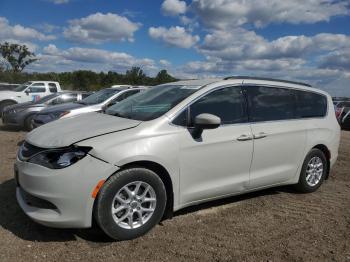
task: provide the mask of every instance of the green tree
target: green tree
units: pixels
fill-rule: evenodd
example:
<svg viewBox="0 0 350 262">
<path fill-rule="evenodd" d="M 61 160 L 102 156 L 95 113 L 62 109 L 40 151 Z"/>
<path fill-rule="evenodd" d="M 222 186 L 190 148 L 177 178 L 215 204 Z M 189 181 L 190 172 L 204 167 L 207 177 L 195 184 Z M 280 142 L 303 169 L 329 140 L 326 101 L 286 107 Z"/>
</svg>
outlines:
<svg viewBox="0 0 350 262">
<path fill-rule="evenodd" d="M 28 47 L 26 45 L 12 44 L 5 42 L 4 44 L 0 44 L 0 53 L 2 56 L 6 61 L 13 72 L 22 72 L 25 67 L 30 64 L 38 60 L 33 52 L 29 51 Z"/>
<path fill-rule="evenodd" d="M 167 70 L 161 70 L 157 75 L 155 78 L 155 80 L 156 84 L 160 84 L 176 81 L 176 78 L 175 78 L 168 74 Z"/>
<path fill-rule="evenodd" d="M 145 82 L 146 76 L 142 69 L 139 67 L 132 67 L 131 69 L 126 71 L 125 78 L 126 82 L 130 84 L 144 84 Z"/>
</svg>

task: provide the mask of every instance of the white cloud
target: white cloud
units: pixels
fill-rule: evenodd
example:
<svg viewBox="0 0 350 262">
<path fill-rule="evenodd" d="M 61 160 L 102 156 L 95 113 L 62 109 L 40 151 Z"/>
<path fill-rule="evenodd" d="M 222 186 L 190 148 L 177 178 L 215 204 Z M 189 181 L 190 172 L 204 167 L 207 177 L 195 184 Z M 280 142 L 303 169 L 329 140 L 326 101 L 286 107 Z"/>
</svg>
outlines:
<svg viewBox="0 0 350 262">
<path fill-rule="evenodd" d="M 337 69 L 348 70 L 350 74 L 350 47 L 348 48 L 335 51 L 328 53 L 328 54 L 321 57 L 321 63 L 320 67 L 324 68 Z"/>
<path fill-rule="evenodd" d="M 100 13 L 96 13 L 80 19 L 76 19 L 69 21 L 70 24 L 68 28 L 65 29 L 63 33 L 65 37 L 69 40 L 74 42 L 100 44 L 98 43 L 109 42 L 127 41 L 131 42 L 134 41 L 134 33 L 138 30 L 141 25 L 139 23 L 135 23 L 129 20 L 128 18 L 111 13 L 104 14 Z"/>
<path fill-rule="evenodd" d="M 58 48 L 53 44 L 51 44 L 43 48 L 43 53 L 37 56 L 41 59 L 29 67 L 30 70 L 47 72 L 50 71 L 70 71 L 83 69 L 97 71 L 107 71 L 111 70 L 121 72 L 123 72 L 133 66 L 140 66 L 146 73 L 155 74 L 158 69 L 154 60 L 147 58 L 135 58 L 134 56 L 121 52 L 112 52 L 100 49 L 74 47 L 63 50 Z"/>
<path fill-rule="evenodd" d="M 267 40 L 261 36 L 257 35 L 254 31 L 249 31 L 241 28 L 237 28 L 230 31 L 215 30 L 205 36 L 203 44 L 198 47 L 198 50 L 208 58 L 218 58 L 224 60 L 274 59 L 289 58 L 303 58 L 309 55 L 315 55 L 320 52 L 332 51 L 350 47 L 350 36 L 339 34 L 334 34 L 324 33 L 313 36 L 285 36 L 272 41 Z"/>
<path fill-rule="evenodd" d="M 195 14 L 199 16 L 202 22 L 208 26 L 214 28 L 224 28 L 241 26 L 246 24 L 250 24 L 259 27 L 272 23 L 289 23 L 293 24 L 308 23 L 314 23 L 322 21 L 329 21 L 330 18 L 337 15 L 349 15 L 348 7 L 349 1 L 325 0 L 268 0 L 264 1 L 258 0 L 239 0 L 235 1 L 229 0 L 193 0 L 191 7 Z"/>
<path fill-rule="evenodd" d="M 162 13 L 165 15 L 171 16 L 175 16 L 180 14 L 184 14 L 186 12 L 187 6 L 185 1 L 175 0 L 166 0 L 162 3 L 161 7 Z"/>
<path fill-rule="evenodd" d="M 151 38 L 162 41 L 169 45 L 178 47 L 183 48 L 190 48 L 196 44 L 200 39 L 198 35 L 191 35 L 190 33 L 186 32 L 185 28 L 178 26 L 174 27 L 167 28 L 163 27 L 150 27 L 149 30 L 149 34 Z"/>
<path fill-rule="evenodd" d="M 8 20 L 4 17 L 0 17 L 0 39 L 3 40 L 7 39 L 22 40 L 33 40 L 46 41 L 55 39 L 55 36 L 51 35 L 46 35 L 32 28 L 26 27 L 23 26 L 18 24 L 16 25 L 10 25 Z"/>
<path fill-rule="evenodd" d="M 167 61 L 169 60 L 162 59 L 160 61 L 159 59 L 159 64 L 164 67 L 168 67 L 171 66 L 171 62 Z"/>
<path fill-rule="evenodd" d="M 60 30 L 60 27 L 55 25 L 53 25 L 49 23 L 44 22 L 44 23 L 39 24 L 34 27 L 46 33 L 51 33 L 58 30 L 59 28 Z"/>
</svg>

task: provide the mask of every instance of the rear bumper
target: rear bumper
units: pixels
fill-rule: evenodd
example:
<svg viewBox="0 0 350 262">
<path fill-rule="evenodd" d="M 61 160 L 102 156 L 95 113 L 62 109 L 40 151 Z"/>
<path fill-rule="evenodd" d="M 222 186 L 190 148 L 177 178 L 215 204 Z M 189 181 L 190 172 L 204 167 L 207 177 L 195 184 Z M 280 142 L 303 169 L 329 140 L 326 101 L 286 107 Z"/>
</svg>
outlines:
<svg viewBox="0 0 350 262">
<path fill-rule="evenodd" d="M 86 157 L 69 167 L 62 169 L 54 170 L 30 163 L 17 160 L 15 168 L 16 172 L 17 187 L 16 194 L 18 203 L 24 212 L 33 220 L 45 226 L 61 228 L 84 228 L 91 227 L 94 198 L 91 195 L 98 182 L 106 179 L 119 169 L 115 166 L 88 155 Z M 45 204 L 42 205 L 28 202 L 23 192 Z"/>
</svg>

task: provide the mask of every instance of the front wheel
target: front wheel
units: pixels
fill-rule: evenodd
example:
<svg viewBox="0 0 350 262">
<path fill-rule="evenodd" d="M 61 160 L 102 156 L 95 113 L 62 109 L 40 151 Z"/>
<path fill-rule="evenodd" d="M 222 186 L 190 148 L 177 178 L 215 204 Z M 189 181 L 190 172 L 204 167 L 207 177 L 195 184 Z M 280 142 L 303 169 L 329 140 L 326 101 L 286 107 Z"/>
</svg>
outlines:
<svg viewBox="0 0 350 262">
<path fill-rule="evenodd" d="M 298 184 L 296 186 L 297 190 L 304 193 L 314 192 L 320 187 L 324 180 L 326 176 L 328 168 L 328 164 L 325 155 L 321 150 L 314 148 L 309 152 L 304 161 L 299 180 Z"/>
<path fill-rule="evenodd" d="M 5 107 L 16 104 L 15 102 L 9 101 L 2 101 L 4 102 L 0 102 L 0 118 L 2 115 L 2 113 Z"/>
<path fill-rule="evenodd" d="M 166 190 L 162 181 L 153 171 L 143 168 L 130 168 L 119 172 L 106 181 L 99 193 L 96 202 L 94 213 L 95 218 L 98 224 L 104 232 L 112 238 L 118 240 L 127 240 L 136 238 L 145 234 L 161 221 L 166 205 Z"/>
</svg>

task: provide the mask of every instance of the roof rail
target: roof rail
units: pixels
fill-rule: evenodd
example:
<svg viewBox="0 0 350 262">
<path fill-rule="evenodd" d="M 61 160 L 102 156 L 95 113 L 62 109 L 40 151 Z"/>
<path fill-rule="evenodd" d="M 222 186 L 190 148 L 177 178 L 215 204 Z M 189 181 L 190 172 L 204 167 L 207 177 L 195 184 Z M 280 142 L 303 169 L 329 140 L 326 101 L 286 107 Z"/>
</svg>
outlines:
<svg viewBox="0 0 350 262">
<path fill-rule="evenodd" d="M 242 76 L 228 76 L 230 77 L 225 77 L 224 80 L 237 79 L 244 79 L 257 80 L 274 81 L 278 82 L 289 83 L 294 84 L 301 85 L 309 87 L 313 87 L 309 84 L 301 82 L 293 81 L 278 79 L 270 78 L 260 77 Z"/>
</svg>

